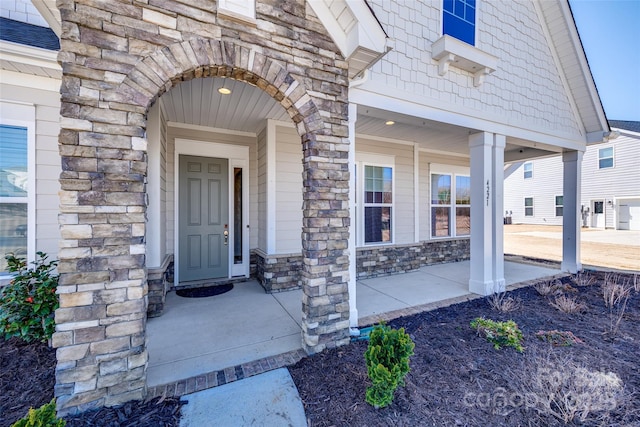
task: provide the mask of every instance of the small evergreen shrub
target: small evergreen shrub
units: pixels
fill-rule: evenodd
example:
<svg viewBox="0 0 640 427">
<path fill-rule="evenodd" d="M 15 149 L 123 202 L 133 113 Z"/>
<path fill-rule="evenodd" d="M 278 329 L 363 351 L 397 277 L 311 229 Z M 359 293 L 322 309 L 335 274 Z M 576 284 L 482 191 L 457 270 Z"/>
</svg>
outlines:
<svg viewBox="0 0 640 427">
<path fill-rule="evenodd" d="M 523 340 L 523 335 L 518 326 L 513 320 L 499 322 L 480 317 L 471 321 L 470 326 L 477 331 L 479 335 L 484 336 L 489 342 L 493 343 L 495 349 L 500 349 L 504 346 L 516 348 L 515 349 L 520 352 L 524 352 L 524 348 L 522 344 Z"/>
<path fill-rule="evenodd" d="M 11 427 L 64 427 L 67 423 L 62 419 L 58 419 L 56 415 L 56 407 L 55 398 L 48 403 L 37 409 L 30 408 L 27 415 L 23 418 L 15 422 Z"/>
<path fill-rule="evenodd" d="M 409 359 L 413 354 L 415 345 L 403 327 L 397 330 L 384 325 L 377 325 L 370 334 L 368 347 L 365 353 L 368 375 L 373 385 L 366 390 L 366 402 L 377 408 L 385 407 L 392 402 L 394 393 L 397 387 L 404 384 L 404 378 L 409 371 Z"/>
<path fill-rule="evenodd" d="M 16 336 L 28 342 L 36 340 L 44 342 L 50 339 L 55 329 L 54 313 L 59 305 L 57 293 L 58 275 L 53 273 L 58 261 L 47 262 L 47 255 L 42 252 L 37 252 L 37 259 L 34 263 L 34 268 L 28 269 L 26 261 L 11 254 L 5 256 L 8 266 L 8 272 L 17 273 L 9 285 L 0 290 L 0 332 L 7 339 Z"/>
</svg>

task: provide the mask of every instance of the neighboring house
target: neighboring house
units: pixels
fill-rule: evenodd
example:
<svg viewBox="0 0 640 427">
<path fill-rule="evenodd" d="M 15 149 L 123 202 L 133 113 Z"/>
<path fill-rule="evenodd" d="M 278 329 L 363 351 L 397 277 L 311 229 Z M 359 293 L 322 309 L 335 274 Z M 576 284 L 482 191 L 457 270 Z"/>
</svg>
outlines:
<svg viewBox="0 0 640 427">
<path fill-rule="evenodd" d="M 607 228 L 626 230 L 640 230 L 640 122 L 628 121 L 610 121 L 610 127 L 620 135 L 605 143 L 588 146 L 582 160 L 582 170 L 580 215 L 582 227 Z M 508 166 L 505 173 L 504 196 L 505 215 L 515 224 L 529 224 L 562 225 L 564 212 L 562 177 L 562 159 L 558 156 L 519 162 Z"/>
<path fill-rule="evenodd" d="M 27 218 L 27 253 L 39 248 L 37 223 L 58 219 L 60 226 L 60 302 L 53 341 L 58 359 L 56 394 L 60 414 L 144 397 L 146 388 L 146 315 L 161 315 L 168 286 L 254 275 L 268 291 L 302 287 L 302 345 L 309 354 L 349 342 L 349 328 L 357 325 L 356 278 L 408 271 L 429 263 L 471 259 L 469 290 L 483 295 L 505 288 L 502 241 L 504 163 L 563 153 L 564 211 L 576 214 L 564 223 L 565 247 L 562 269 L 580 271 L 578 218 L 581 154 L 589 144 L 606 141 L 610 133 L 567 1 L 416 1 L 403 4 L 386 1 L 173 1 L 126 2 L 85 0 L 58 2 L 44 0 L 36 5 L 61 40 L 59 57 L 62 69 L 58 156 L 27 144 L 27 158 L 51 162 L 49 192 L 60 186 L 59 201 L 49 203 L 28 199 L 40 165 L 27 160 Z M 48 97 L 24 86 L 33 77 L 21 68 L 20 58 L 4 59 L 16 44 L 2 45 L 3 110 L 27 103 L 34 112 L 20 123 L 2 123 L 27 129 L 27 142 L 41 133 L 39 103 Z M 37 62 L 34 79 L 47 88 L 58 69 L 49 61 Z M 8 237 L 22 238 L 22 231 L 4 215 Z M 58 125 L 52 116 L 45 135 L 58 134 Z M 48 115 L 58 106 L 52 98 L 47 104 Z"/>
</svg>

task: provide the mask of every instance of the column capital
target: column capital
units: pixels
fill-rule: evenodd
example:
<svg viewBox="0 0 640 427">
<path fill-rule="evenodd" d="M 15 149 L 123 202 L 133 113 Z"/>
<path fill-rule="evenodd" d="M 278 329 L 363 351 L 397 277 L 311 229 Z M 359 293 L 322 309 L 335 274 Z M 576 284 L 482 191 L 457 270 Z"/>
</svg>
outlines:
<svg viewBox="0 0 640 427">
<path fill-rule="evenodd" d="M 469 147 L 471 148 L 483 146 L 489 146 L 489 147 L 493 145 L 493 134 L 488 132 L 479 132 L 474 134 L 470 134 L 468 139 L 469 141 Z"/>
<path fill-rule="evenodd" d="M 570 162 L 581 161 L 584 153 L 583 151 L 573 150 L 571 151 L 566 151 L 562 153 L 562 158 L 563 162 Z"/>
<path fill-rule="evenodd" d="M 506 135 L 496 134 L 494 136 L 494 146 L 497 148 L 505 148 L 506 146 Z"/>
</svg>

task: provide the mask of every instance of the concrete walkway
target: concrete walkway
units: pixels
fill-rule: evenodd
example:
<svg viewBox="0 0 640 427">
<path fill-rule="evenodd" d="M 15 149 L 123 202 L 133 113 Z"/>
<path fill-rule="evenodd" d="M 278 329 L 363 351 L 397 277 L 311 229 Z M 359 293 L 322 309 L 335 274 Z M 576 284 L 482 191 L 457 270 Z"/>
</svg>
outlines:
<svg viewBox="0 0 640 427">
<path fill-rule="evenodd" d="M 161 317 L 149 319 L 147 325 L 149 360 L 147 383 L 152 388 L 187 380 L 183 385 L 176 386 L 171 393 L 179 395 L 214 386 L 269 370 L 302 357 L 301 344 L 302 290 L 267 294 L 255 280 L 235 284 L 231 292 L 208 298 L 182 298 L 172 292 L 167 297 L 165 313 Z M 358 281 L 356 294 L 360 325 L 371 324 L 388 317 L 388 313 L 398 313 L 394 317 L 410 313 L 409 308 L 468 296 L 469 261 L 424 267 L 415 272 Z M 508 285 L 560 273 L 555 269 L 509 262 L 505 262 L 505 279 Z M 250 365 L 256 361 L 262 361 L 261 369 L 254 370 Z"/>
<path fill-rule="evenodd" d="M 182 407 L 181 427 L 220 426 L 307 426 L 306 415 L 296 387 L 286 367 L 297 359 L 284 357 L 283 353 L 301 358 L 301 290 L 267 295 L 255 280 L 236 284 L 232 291 L 212 298 L 190 299 L 178 297 L 173 293 L 168 296 L 166 311 L 162 317 L 149 320 L 147 329 L 150 358 L 148 378 L 151 394 L 179 395 L 189 403 Z M 420 311 L 430 304 L 442 305 L 476 297 L 468 292 L 469 261 L 425 267 L 416 272 L 357 281 L 357 303 L 360 321 L 367 324 Z M 509 285 L 558 274 L 559 270 L 524 264 L 505 262 L 505 281 Z"/>
<path fill-rule="evenodd" d="M 182 398 L 189 403 L 182 407 L 180 423 L 180 427 L 200 427 L 207 426 L 211 427 L 274 426 L 285 426 L 298 427 L 307 426 L 306 416 L 304 410 L 303 405 L 294 382 L 286 368 L 282 368 L 214 388 L 186 395 Z"/>
</svg>

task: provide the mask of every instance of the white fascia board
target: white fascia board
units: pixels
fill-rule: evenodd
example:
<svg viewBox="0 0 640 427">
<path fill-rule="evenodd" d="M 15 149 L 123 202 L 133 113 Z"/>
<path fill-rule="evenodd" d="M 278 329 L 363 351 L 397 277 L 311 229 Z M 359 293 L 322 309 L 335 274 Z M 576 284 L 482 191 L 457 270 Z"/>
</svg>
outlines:
<svg viewBox="0 0 640 427">
<path fill-rule="evenodd" d="M 467 128 L 479 130 L 556 146 L 563 149 L 585 151 L 586 137 L 567 134 L 563 134 L 557 131 L 531 130 L 524 125 L 520 126 L 512 122 L 508 124 L 504 123 L 504 117 L 495 114 L 462 108 L 458 105 L 431 100 L 431 105 L 423 104 L 425 98 L 411 93 L 402 92 L 376 82 L 369 81 L 359 86 L 349 90 L 349 101 L 363 106 L 367 106 Z"/>
<path fill-rule="evenodd" d="M 57 60 L 58 52 L 31 46 L 5 41 L 0 41 L 0 59 L 13 62 L 61 71 L 62 69 Z"/>
<path fill-rule="evenodd" d="M 309 4 L 327 30 L 332 39 L 336 44 L 345 58 L 349 59 L 359 48 L 363 48 L 380 53 L 386 52 L 386 35 L 378 22 L 363 0 L 353 1 L 344 1 L 345 8 L 350 14 L 355 23 L 347 28 L 343 28 L 334 15 L 326 1 L 310 1 Z"/>
<path fill-rule="evenodd" d="M 14 71 L 4 70 L 0 69 L 0 83 L 3 85 L 10 85 L 50 91 L 55 92 L 59 92 L 61 83 L 61 80 L 53 78 L 22 73 Z"/>
<path fill-rule="evenodd" d="M 57 9 L 55 0 L 32 0 L 32 3 L 57 36 L 60 37 L 61 35 L 61 16 L 59 10 Z"/>
<path fill-rule="evenodd" d="M 332 39 L 336 44 L 345 58 L 349 56 L 346 53 L 348 49 L 347 35 L 335 18 L 328 5 L 324 0 L 317 1 L 309 1 L 308 3 L 318 17 Z"/>
<path fill-rule="evenodd" d="M 380 53 L 384 52 L 386 48 L 386 35 L 379 23 L 365 3 L 364 1 L 346 1 L 347 7 L 351 12 L 357 23 L 351 30 L 350 33 L 355 33 L 355 37 L 349 35 L 348 39 L 350 42 L 353 37 L 357 40 L 357 45 L 348 47 L 351 49 L 350 54 L 358 47 L 362 47 Z"/>
<path fill-rule="evenodd" d="M 563 17 L 567 24 L 568 32 L 572 42 L 585 79 L 586 84 L 599 120 L 601 126 L 604 131 L 609 131 L 609 125 L 588 63 L 573 17 L 568 2 L 560 2 L 560 6 L 562 10 Z"/>
</svg>

